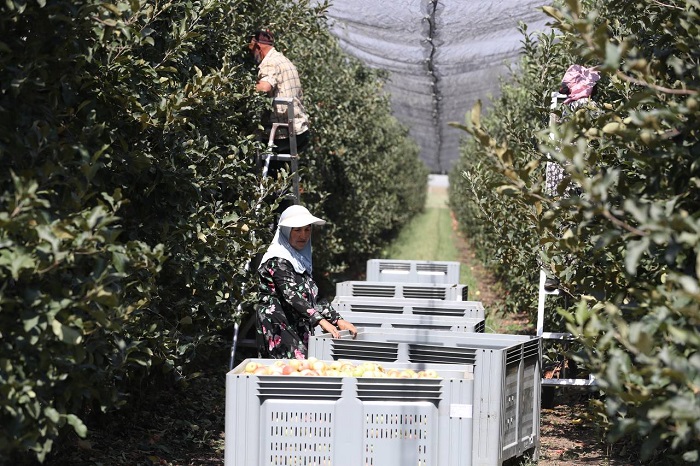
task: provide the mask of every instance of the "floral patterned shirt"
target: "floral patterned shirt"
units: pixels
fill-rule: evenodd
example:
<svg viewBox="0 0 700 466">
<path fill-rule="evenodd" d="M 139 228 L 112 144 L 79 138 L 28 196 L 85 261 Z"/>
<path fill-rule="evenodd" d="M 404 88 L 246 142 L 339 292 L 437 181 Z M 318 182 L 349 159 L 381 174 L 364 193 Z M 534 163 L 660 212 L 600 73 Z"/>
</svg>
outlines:
<svg viewBox="0 0 700 466">
<path fill-rule="evenodd" d="M 268 358 L 291 358 L 304 359 L 308 351 L 308 342 L 315 326 L 324 318 L 335 326 L 341 317 L 328 302 L 318 302 L 318 288 L 309 273 L 297 273 L 291 263 L 285 259 L 273 257 L 261 265 L 258 270 L 260 278 L 260 301 L 256 308 L 258 328 L 257 337 L 259 357 Z"/>
</svg>

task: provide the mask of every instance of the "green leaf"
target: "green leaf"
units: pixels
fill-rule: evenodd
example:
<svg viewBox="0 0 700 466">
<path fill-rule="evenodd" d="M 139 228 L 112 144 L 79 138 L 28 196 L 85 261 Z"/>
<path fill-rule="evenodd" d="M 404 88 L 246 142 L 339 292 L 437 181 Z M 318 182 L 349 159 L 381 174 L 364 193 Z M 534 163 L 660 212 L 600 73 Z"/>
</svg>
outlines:
<svg viewBox="0 0 700 466">
<path fill-rule="evenodd" d="M 74 345 L 79 344 L 82 340 L 82 335 L 76 330 L 71 327 L 64 325 L 56 319 L 54 319 L 51 324 L 53 332 L 63 343 Z"/>
<path fill-rule="evenodd" d="M 496 192 L 503 195 L 508 196 L 516 196 L 519 194 L 519 190 L 514 187 L 510 185 L 501 185 L 496 188 Z"/>
<path fill-rule="evenodd" d="M 471 120 L 470 120 L 473 126 L 477 128 L 481 126 L 480 118 L 482 109 L 482 105 L 481 100 L 477 100 L 475 104 L 473 106 L 471 112 Z"/>
<path fill-rule="evenodd" d="M 58 423 L 60 419 L 60 415 L 59 413 L 55 408 L 51 407 L 46 407 L 44 410 L 44 415 L 48 418 L 54 423 Z"/>
<path fill-rule="evenodd" d="M 34 328 L 38 323 L 40 320 L 41 316 L 37 314 L 37 315 L 34 316 L 28 319 L 24 319 L 23 324 L 24 331 L 27 332 Z"/>
<path fill-rule="evenodd" d="M 72 414 L 68 414 L 66 417 L 67 423 L 73 427 L 76 434 L 82 438 L 85 438 L 87 434 L 87 428 L 80 418 Z"/>
<path fill-rule="evenodd" d="M 626 126 L 622 123 L 618 122 L 610 122 L 605 125 L 602 129 L 603 133 L 610 134 L 615 134 L 620 132 L 624 130 Z"/>
<path fill-rule="evenodd" d="M 102 3 L 101 6 L 106 9 L 118 16 L 121 16 L 122 12 L 116 5 L 109 3 Z"/>
<path fill-rule="evenodd" d="M 627 273 L 634 276 L 637 272 L 637 268 L 639 261 L 644 253 L 648 250 L 650 242 L 648 237 L 646 237 L 636 241 L 630 241 L 626 247 L 625 266 Z"/>
<path fill-rule="evenodd" d="M 7 264 L 10 266 L 10 272 L 14 280 L 19 280 L 20 274 L 23 270 L 34 269 L 36 264 L 34 259 L 30 254 L 17 250 L 4 250 L 0 252 L 0 265 Z"/>
</svg>

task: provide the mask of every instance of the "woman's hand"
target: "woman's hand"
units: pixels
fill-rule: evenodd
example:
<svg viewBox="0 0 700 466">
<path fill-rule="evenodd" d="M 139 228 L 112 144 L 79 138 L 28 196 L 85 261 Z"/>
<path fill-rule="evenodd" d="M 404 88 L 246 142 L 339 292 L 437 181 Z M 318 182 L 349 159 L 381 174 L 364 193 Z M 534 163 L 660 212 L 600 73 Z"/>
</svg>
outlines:
<svg viewBox="0 0 700 466">
<path fill-rule="evenodd" d="M 332 324 L 327 320 L 326 319 L 322 319 L 319 323 L 323 330 L 331 334 L 333 338 L 338 338 L 340 337 L 339 330 Z"/>
<path fill-rule="evenodd" d="M 340 318 L 337 322 L 337 327 L 341 330 L 349 330 L 352 335 L 354 339 L 357 335 L 357 330 L 355 326 L 351 323 Z"/>
</svg>

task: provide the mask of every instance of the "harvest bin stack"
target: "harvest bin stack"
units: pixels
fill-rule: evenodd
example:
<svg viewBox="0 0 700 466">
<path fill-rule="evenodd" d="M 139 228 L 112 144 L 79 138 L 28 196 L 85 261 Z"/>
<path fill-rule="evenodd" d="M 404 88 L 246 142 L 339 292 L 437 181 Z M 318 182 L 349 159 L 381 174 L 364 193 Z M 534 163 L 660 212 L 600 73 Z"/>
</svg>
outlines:
<svg viewBox="0 0 700 466">
<path fill-rule="evenodd" d="M 413 328 L 483 333 L 485 329 L 485 312 L 481 302 L 469 301 L 453 301 L 421 299 L 380 298 L 345 296 L 337 295 L 333 302 L 333 306 L 343 317 L 357 327 L 370 328 L 376 327 L 387 328 Z M 317 328 L 317 334 L 322 333 L 321 329 Z"/>
<path fill-rule="evenodd" d="M 372 260 L 368 261 L 367 276 L 377 281 L 337 283 L 334 305 L 344 317 L 359 328 L 355 340 L 343 331 L 339 340 L 322 333 L 309 337 L 309 356 L 328 364 L 341 360 L 374 362 L 388 368 L 436 371 L 439 378 L 382 378 L 339 376 L 316 377 L 252 375 L 243 371 L 250 361 L 273 363 L 269 360 L 246 360 L 226 375 L 226 466 L 272 465 L 391 466 L 501 466 L 504 461 L 530 453 L 537 457 L 539 445 L 540 373 L 541 338 L 537 337 L 484 333 L 484 309 L 481 303 L 467 300 L 467 285 L 458 285 L 459 263 L 431 263 L 427 261 Z"/>
<path fill-rule="evenodd" d="M 459 283 L 460 275 L 460 266 L 459 262 L 444 261 L 423 261 L 407 260 L 385 259 L 371 259 L 367 262 L 366 279 L 369 282 L 395 282 L 418 283 L 447 284 Z"/>
</svg>

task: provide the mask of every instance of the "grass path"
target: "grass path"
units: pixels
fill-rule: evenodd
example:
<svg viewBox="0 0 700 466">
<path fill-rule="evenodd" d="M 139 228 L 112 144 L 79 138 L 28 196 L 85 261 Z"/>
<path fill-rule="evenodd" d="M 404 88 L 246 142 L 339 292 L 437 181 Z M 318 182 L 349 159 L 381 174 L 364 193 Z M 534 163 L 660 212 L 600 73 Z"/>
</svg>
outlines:
<svg viewBox="0 0 700 466">
<path fill-rule="evenodd" d="M 386 251 L 386 258 L 393 259 L 445 261 L 454 261 L 461 262 L 461 256 L 462 252 L 459 246 L 464 242 L 454 227 L 454 223 L 448 204 L 448 198 L 447 189 L 442 187 L 430 187 L 427 198 L 425 211 L 414 218 L 401 232 L 397 239 Z M 460 283 L 468 286 L 470 298 L 476 300 L 477 282 L 470 267 L 460 266 Z"/>
<path fill-rule="evenodd" d="M 446 187 L 430 186 L 428 192 L 425 211 L 416 217 L 402 230 L 397 239 L 385 250 L 385 257 L 389 259 L 448 261 L 460 262 L 460 283 L 468 286 L 469 300 L 482 301 L 486 309 L 486 328 L 489 333 L 526 333 L 528 325 L 521 316 L 497 316 L 492 310 L 498 300 L 499 292 L 497 284 L 475 257 L 466 240 L 460 233 L 448 205 L 448 192 Z"/>
</svg>

